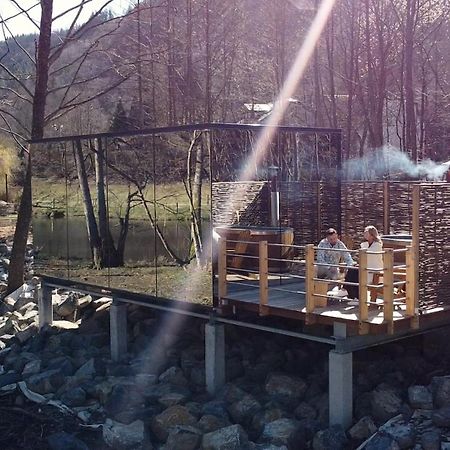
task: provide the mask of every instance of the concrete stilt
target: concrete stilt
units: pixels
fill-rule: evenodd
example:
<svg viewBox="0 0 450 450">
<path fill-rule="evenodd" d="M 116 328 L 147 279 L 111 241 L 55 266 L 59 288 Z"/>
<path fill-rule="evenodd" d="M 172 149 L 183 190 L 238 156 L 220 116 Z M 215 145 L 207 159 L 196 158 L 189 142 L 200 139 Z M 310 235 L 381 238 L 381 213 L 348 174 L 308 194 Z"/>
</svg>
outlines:
<svg viewBox="0 0 450 450">
<path fill-rule="evenodd" d="M 38 309 L 39 325 L 39 329 L 42 329 L 46 325 L 52 325 L 53 320 L 53 316 L 52 293 L 51 288 L 42 283 L 40 287 L 37 287 L 37 297 Z"/>
<path fill-rule="evenodd" d="M 117 362 L 123 359 L 127 351 L 127 305 L 114 300 L 110 307 L 110 335 L 111 357 L 112 360 Z"/>
<path fill-rule="evenodd" d="M 225 334 L 224 325 L 212 324 L 205 324 L 205 372 L 207 392 L 213 395 L 225 384 Z"/>
<path fill-rule="evenodd" d="M 352 423 L 353 406 L 353 399 L 352 386 L 353 382 L 352 369 L 352 353 L 339 353 L 332 349 L 329 353 L 329 426 L 339 424 L 346 430 Z"/>
</svg>

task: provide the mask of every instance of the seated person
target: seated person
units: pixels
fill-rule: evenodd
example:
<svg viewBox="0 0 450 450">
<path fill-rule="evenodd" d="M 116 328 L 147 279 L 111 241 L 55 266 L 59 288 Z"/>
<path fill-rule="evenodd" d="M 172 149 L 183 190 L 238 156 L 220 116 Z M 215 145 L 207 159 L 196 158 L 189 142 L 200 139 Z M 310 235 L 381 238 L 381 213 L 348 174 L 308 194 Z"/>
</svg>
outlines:
<svg viewBox="0 0 450 450">
<path fill-rule="evenodd" d="M 365 228 L 364 233 L 364 237 L 365 241 L 361 243 L 360 247 L 371 252 L 380 252 L 384 249 L 377 228 L 371 225 Z M 370 253 L 367 256 L 367 267 L 372 269 L 381 270 L 383 269 L 383 253 L 378 253 L 374 254 Z M 359 283 L 359 268 L 352 268 L 349 269 L 344 280 L 348 282 Z M 359 286 L 353 286 L 347 285 L 346 289 L 348 292 L 348 297 L 351 299 L 359 299 Z M 373 282 L 374 273 L 378 272 L 368 271 L 368 284 L 372 284 Z"/>
<path fill-rule="evenodd" d="M 342 258 L 347 266 L 352 266 L 356 263 L 352 258 L 347 248 L 343 242 L 338 239 L 337 231 L 333 228 L 329 228 L 326 232 L 326 237 L 319 242 L 317 253 L 317 263 L 319 264 L 317 267 L 317 278 L 333 280 L 339 279 L 339 267 L 320 266 L 320 264 L 329 264 L 338 265 Z M 342 252 L 336 251 L 329 251 L 329 249 L 338 249 L 343 250 Z"/>
</svg>

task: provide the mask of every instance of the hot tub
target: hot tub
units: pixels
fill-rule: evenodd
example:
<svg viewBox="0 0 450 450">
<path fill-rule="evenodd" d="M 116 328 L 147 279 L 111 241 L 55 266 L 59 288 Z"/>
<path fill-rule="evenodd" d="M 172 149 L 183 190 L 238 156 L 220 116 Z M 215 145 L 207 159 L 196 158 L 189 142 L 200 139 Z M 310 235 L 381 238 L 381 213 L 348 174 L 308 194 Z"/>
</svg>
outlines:
<svg viewBox="0 0 450 450">
<path fill-rule="evenodd" d="M 239 255 L 246 255 L 254 257 L 259 255 L 259 242 L 264 241 L 268 241 L 269 272 L 283 272 L 287 271 L 289 267 L 289 263 L 285 261 L 274 261 L 270 258 L 281 259 L 290 259 L 292 252 L 292 246 L 294 239 L 294 230 L 290 227 L 274 227 L 256 226 L 231 225 L 227 226 L 219 226 L 214 228 L 214 232 L 221 237 L 227 239 L 227 248 L 229 255 L 227 262 L 228 267 L 237 269 L 259 271 L 259 260 L 254 258 L 247 258 L 244 256 L 232 256 L 233 252 Z M 271 246 L 270 244 L 285 244 L 282 246 Z"/>
</svg>

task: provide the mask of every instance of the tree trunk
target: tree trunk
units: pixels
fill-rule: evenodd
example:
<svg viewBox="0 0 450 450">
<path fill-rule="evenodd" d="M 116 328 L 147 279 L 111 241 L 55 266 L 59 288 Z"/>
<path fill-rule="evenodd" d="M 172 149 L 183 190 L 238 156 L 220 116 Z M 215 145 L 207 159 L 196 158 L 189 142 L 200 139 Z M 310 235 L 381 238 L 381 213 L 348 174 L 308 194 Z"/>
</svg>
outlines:
<svg viewBox="0 0 450 450">
<path fill-rule="evenodd" d="M 87 175 L 84 163 L 84 159 L 80 140 L 77 140 L 76 142 L 74 155 L 77 169 L 77 173 L 83 200 L 83 205 L 85 214 L 88 236 L 89 241 L 92 254 L 93 264 L 96 269 L 101 269 L 101 243 L 93 207 Z"/>
<path fill-rule="evenodd" d="M 405 34 L 405 100 L 406 139 L 405 142 L 406 149 L 411 155 L 412 161 L 417 162 L 417 132 L 413 81 L 414 47 L 414 35 L 416 15 L 416 0 L 407 0 L 407 4 Z"/>
<path fill-rule="evenodd" d="M 94 154 L 95 164 L 96 185 L 97 195 L 98 227 L 101 246 L 101 263 L 102 267 L 116 267 L 120 265 L 113 239 L 110 232 L 109 223 L 105 192 L 105 175 L 104 171 L 105 159 L 104 150 L 101 139 L 96 139 L 96 150 Z"/>
<path fill-rule="evenodd" d="M 42 138 L 44 132 L 45 112 L 48 83 L 48 73 L 51 44 L 52 13 L 53 9 L 53 0 L 41 0 L 41 11 L 40 30 L 36 63 L 36 76 L 34 98 L 33 96 L 31 135 L 32 139 Z M 17 289 L 23 284 L 24 278 L 25 253 L 32 213 L 32 202 L 31 181 L 32 177 L 31 152 L 33 146 L 29 146 L 25 179 L 18 214 L 9 268 L 8 285 L 8 293 Z"/>
</svg>

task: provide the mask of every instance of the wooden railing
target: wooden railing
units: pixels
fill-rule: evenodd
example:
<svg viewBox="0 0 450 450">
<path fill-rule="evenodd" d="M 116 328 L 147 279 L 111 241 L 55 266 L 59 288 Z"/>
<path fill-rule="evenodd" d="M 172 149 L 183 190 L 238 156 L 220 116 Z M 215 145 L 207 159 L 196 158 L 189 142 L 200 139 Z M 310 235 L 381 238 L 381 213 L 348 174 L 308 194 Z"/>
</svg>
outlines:
<svg viewBox="0 0 450 450">
<path fill-rule="evenodd" d="M 256 242 L 241 242 L 251 245 L 257 245 L 259 250 L 256 257 L 254 251 L 252 256 L 235 252 L 239 247 L 240 241 L 227 241 L 233 245 L 234 249 L 227 248 L 227 242 L 226 238 L 220 238 L 218 248 L 218 292 L 219 300 L 230 298 L 228 291 L 228 284 L 235 283 L 255 289 L 255 297 L 259 304 L 259 315 L 268 315 L 270 306 L 270 292 L 277 290 L 282 290 L 293 295 L 297 294 L 305 295 L 299 303 L 305 301 L 306 320 L 311 319 L 312 315 L 320 314 L 327 305 L 327 299 L 331 297 L 327 293 L 330 283 L 348 285 L 353 284 L 342 280 L 324 280 L 316 276 L 317 266 L 323 266 L 345 268 L 342 264 L 321 264 L 316 261 L 316 254 L 319 249 L 312 244 L 304 246 L 291 246 L 297 254 L 304 253 L 304 259 L 283 258 L 281 259 L 269 257 L 269 247 L 274 246 L 283 246 L 283 244 L 270 244 L 266 241 Z M 375 307 L 378 312 L 382 309 L 383 321 L 386 325 L 389 333 L 394 333 L 394 316 L 395 308 L 403 305 L 404 312 L 403 316 L 412 319 L 411 326 L 416 328 L 418 312 L 416 258 L 414 249 L 410 247 L 398 249 L 388 248 L 379 253 L 383 254 L 383 269 L 368 267 L 368 255 L 376 253 L 366 249 L 362 249 L 358 251 L 348 250 L 353 254 L 358 254 L 359 283 L 357 283 L 359 291 L 359 304 L 356 311 L 359 322 L 361 335 L 369 332 L 370 312 L 371 306 Z M 283 279 L 296 278 L 305 281 L 305 291 L 292 291 L 275 287 L 269 287 L 269 277 L 276 274 L 270 272 L 269 268 L 273 261 L 285 264 L 301 266 L 303 275 L 294 275 L 292 271 L 282 274 Z M 237 257 L 258 259 L 254 271 L 237 267 L 230 267 Z M 235 281 L 228 280 L 231 273 L 235 274 L 240 272 L 244 272 L 252 276 L 252 280 L 259 283 L 248 284 L 245 280 Z M 404 263 L 396 265 L 394 257 L 395 253 L 404 253 Z M 369 273 L 374 274 L 372 284 L 369 284 Z M 338 304 L 335 309 L 340 309 Z"/>
</svg>

